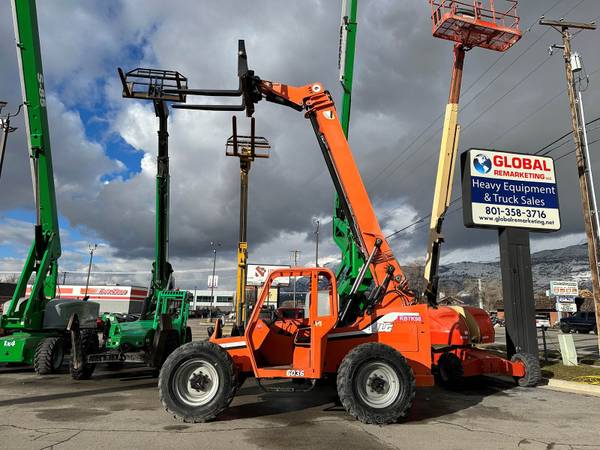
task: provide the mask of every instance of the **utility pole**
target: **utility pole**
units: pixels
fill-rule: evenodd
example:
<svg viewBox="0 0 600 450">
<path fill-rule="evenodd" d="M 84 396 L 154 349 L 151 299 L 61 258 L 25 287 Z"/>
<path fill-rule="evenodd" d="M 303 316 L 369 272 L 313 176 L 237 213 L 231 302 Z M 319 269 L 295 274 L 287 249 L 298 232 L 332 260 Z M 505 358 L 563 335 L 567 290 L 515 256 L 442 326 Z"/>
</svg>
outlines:
<svg viewBox="0 0 600 450">
<path fill-rule="evenodd" d="M 66 285 L 66 281 L 67 273 L 65 270 L 63 273 L 63 277 L 62 284 L 63 286 Z"/>
<path fill-rule="evenodd" d="M 90 275 L 91 271 L 94 252 L 97 248 L 98 244 L 89 244 L 89 251 L 90 255 L 88 267 L 86 283 L 84 299 L 88 296 L 88 291 Z"/>
<path fill-rule="evenodd" d="M 314 233 L 316 236 L 315 261 L 315 266 L 319 268 L 319 240 L 320 224 L 320 220 L 318 219 L 313 220 L 315 221 L 316 229 Z"/>
<path fill-rule="evenodd" d="M 298 262 L 299 256 L 301 252 L 300 250 L 292 250 L 290 251 L 292 262 L 293 260 L 293 267 L 297 267 L 298 266 Z M 293 277 L 293 301 L 294 309 L 297 305 L 296 296 L 296 277 Z"/>
<path fill-rule="evenodd" d="M 483 302 L 482 291 L 482 287 L 481 278 L 478 278 L 478 294 L 479 308 L 483 309 L 484 307 Z"/>
<path fill-rule="evenodd" d="M 595 30 L 596 26 L 594 22 L 589 23 L 569 22 L 562 20 L 547 20 L 543 18 L 538 22 L 542 25 L 549 26 L 560 32 L 562 36 L 563 44 L 550 46 L 550 51 L 555 48 L 562 48 L 563 52 L 567 82 L 567 87 L 573 132 L 573 136 L 576 148 L 576 161 L 578 172 L 585 228 L 588 244 L 588 255 L 592 282 L 596 319 L 600 324 L 600 282 L 598 268 L 599 251 L 598 242 L 600 228 L 591 167 L 587 142 L 587 137 L 581 93 L 575 75 L 580 73 L 582 69 L 579 54 L 572 53 L 571 42 L 572 35 L 569 29 L 586 30 Z M 600 335 L 597 342 L 600 349 Z"/>
</svg>

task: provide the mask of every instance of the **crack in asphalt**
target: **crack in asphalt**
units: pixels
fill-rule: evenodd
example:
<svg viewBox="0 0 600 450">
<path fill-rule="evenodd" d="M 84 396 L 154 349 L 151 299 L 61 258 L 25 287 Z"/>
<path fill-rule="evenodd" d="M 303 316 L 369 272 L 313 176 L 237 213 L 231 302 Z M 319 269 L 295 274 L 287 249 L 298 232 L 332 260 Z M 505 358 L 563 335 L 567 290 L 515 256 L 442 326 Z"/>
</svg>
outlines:
<svg viewBox="0 0 600 450">
<path fill-rule="evenodd" d="M 594 448 L 600 448 L 600 445 L 588 444 L 575 444 L 564 442 L 549 442 L 530 437 L 518 436 L 504 432 L 484 429 L 474 429 L 467 426 L 451 422 L 436 420 L 431 422 L 434 423 L 452 426 L 469 432 L 478 433 L 484 433 L 514 438 L 517 437 L 521 439 L 516 446 L 521 447 L 522 444 L 526 444 L 530 442 L 535 442 L 546 445 L 546 449 L 550 450 L 558 446 L 567 446 L 570 450 L 577 447 Z"/>
<path fill-rule="evenodd" d="M 78 431 L 74 433 L 74 434 L 67 438 L 55 443 L 48 446 L 43 447 L 39 450 L 53 450 L 54 448 L 55 447 L 65 443 L 69 441 L 77 436 L 82 433 L 82 431 Z"/>
</svg>

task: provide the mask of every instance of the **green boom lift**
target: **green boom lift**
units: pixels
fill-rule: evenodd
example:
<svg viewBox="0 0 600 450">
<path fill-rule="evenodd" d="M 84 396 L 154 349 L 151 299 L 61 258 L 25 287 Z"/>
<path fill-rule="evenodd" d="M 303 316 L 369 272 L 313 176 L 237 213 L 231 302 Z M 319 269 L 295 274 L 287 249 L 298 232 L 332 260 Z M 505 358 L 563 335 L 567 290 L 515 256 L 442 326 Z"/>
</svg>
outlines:
<svg viewBox="0 0 600 450">
<path fill-rule="evenodd" d="M 36 212 L 36 222 L 34 228 L 34 238 L 8 308 L 0 318 L 0 363 L 23 363 L 33 365 L 38 374 L 53 373 L 60 369 L 65 355 L 69 349 L 67 326 L 70 321 L 77 320 L 82 330 L 81 341 L 92 345 L 97 338 L 95 330 L 99 304 L 91 302 L 56 299 L 58 262 L 61 252 L 46 103 L 35 0 L 12 0 L 12 7 L 25 113 L 25 119 Z M 33 285 L 27 294 L 27 283 L 33 276 Z"/>
<path fill-rule="evenodd" d="M 155 254 L 152 270 L 152 278 L 149 291 L 139 319 L 131 322 L 119 322 L 114 315 L 108 315 L 104 323 L 103 332 L 103 347 L 97 351 L 75 343 L 80 339 L 76 329 L 72 334 L 73 346 L 82 352 L 75 352 L 75 366 L 92 368 L 99 363 L 109 363 L 112 368 L 118 367 L 123 363 L 142 363 L 157 370 L 173 350 L 192 339 L 191 330 L 187 325 L 192 294 L 187 291 L 173 289 L 173 269 L 168 260 L 170 186 L 168 140 L 168 103 L 185 103 L 186 98 L 185 94 L 166 94 L 167 89 L 186 89 L 188 80 L 178 72 L 152 69 L 137 68 L 126 73 L 122 69 L 118 70 L 123 87 L 123 97 L 152 101 L 156 115 L 159 120 L 156 189 Z M 88 378 L 92 375 L 90 370 L 82 372 L 72 372 L 75 379 Z"/>
<path fill-rule="evenodd" d="M 338 291 L 342 304 L 346 303 L 350 296 L 361 295 L 368 289 L 373 279 L 369 270 L 360 283 L 354 286 L 365 261 L 363 256 L 353 237 L 351 229 L 336 193 L 334 202 L 333 229 L 333 239 L 342 252 L 341 263 L 337 271 L 336 276 L 338 283 Z M 353 76 L 357 26 L 357 14 L 358 0 L 342 0 L 342 14 L 340 30 L 340 47 L 339 58 L 340 80 L 343 91 L 342 102 L 341 124 L 347 139 L 349 130 Z M 360 305 L 360 301 L 354 303 Z"/>
</svg>

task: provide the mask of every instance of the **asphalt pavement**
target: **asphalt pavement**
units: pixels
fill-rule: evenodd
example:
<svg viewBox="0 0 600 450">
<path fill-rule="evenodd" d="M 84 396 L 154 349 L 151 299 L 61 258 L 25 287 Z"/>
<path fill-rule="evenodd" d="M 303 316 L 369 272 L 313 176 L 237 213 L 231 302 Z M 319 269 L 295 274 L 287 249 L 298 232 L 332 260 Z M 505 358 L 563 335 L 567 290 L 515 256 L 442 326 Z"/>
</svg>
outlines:
<svg viewBox="0 0 600 450">
<path fill-rule="evenodd" d="M 433 448 L 456 449 L 599 449 L 600 400 L 596 397 L 552 391 L 544 388 L 526 389 L 488 379 L 477 380 L 461 392 L 449 392 L 437 388 L 419 389 L 410 415 L 403 423 L 381 427 L 362 424 L 352 419 L 336 403 L 335 389 L 323 385 L 305 394 L 285 394 L 263 393 L 251 379 L 241 387 L 230 408 L 214 422 L 203 424 L 185 424 L 177 421 L 162 409 L 158 399 L 157 380 L 145 369 L 128 369 L 114 373 L 98 371 L 92 380 L 75 382 L 66 374 L 38 377 L 27 367 L 0 368 L 0 447 L 13 449 L 172 448 L 235 449 L 239 448 L 360 449 L 378 448 L 427 449 Z"/>
</svg>

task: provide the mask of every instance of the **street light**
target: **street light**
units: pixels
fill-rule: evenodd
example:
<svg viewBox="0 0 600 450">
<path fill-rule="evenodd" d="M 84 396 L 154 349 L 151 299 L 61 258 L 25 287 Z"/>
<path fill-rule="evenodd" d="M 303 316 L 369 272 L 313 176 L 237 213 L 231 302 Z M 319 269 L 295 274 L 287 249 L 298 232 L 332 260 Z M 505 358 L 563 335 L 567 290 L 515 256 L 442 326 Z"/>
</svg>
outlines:
<svg viewBox="0 0 600 450">
<path fill-rule="evenodd" d="M 21 112 L 22 105 L 19 105 L 17 112 L 13 114 L 9 113 L 4 116 L 5 117 L 0 117 L 0 128 L 2 133 L 0 137 L 0 176 L 1 176 L 6 146 L 7 141 L 9 133 L 14 132 L 17 128 L 11 126 L 10 124 L 11 118 L 16 116 Z M 7 101 L 0 101 L 0 114 L 2 113 L 2 109 L 7 105 Z"/>
<path fill-rule="evenodd" d="M 316 226 L 316 231 L 315 229 L 314 233 L 316 236 L 316 240 L 315 259 L 315 266 L 319 268 L 319 237 L 320 225 L 320 221 L 318 218 L 314 218 L 313 221 L 314 222 Z"/>
<path fill-rule="evenodd" d="M 211 246 L 213 250 L 213 261 L 212 276 L 210 285 L 211 291 L 211 312 L 214 304 L 214 292 L 215 278 L 216 262 L 217 248 L 215 247 L 219 247 L 223 244 L 221 242 L 217 242 L 216 244 L 212 241 L 210 242 Z"/>
<path fill-rule="evenodd" d="M 94 251 L 97 249 L 98 246 L 95 242 L 93 245 L 89 243 L 89 251 L 90 255 L 88 267 L 86 283 L 84 301 L 88 296 L 88 292 L 89 282 L 92 265 Z"/>
</svg>

